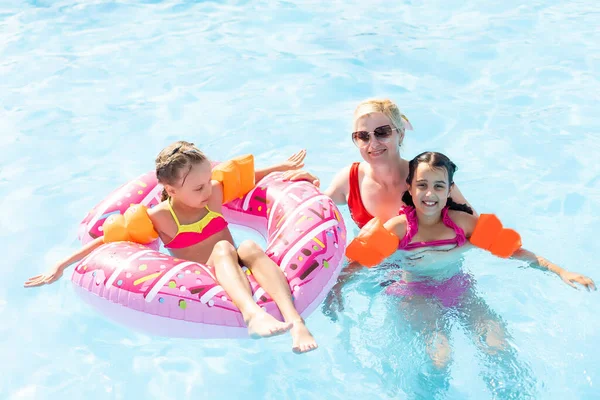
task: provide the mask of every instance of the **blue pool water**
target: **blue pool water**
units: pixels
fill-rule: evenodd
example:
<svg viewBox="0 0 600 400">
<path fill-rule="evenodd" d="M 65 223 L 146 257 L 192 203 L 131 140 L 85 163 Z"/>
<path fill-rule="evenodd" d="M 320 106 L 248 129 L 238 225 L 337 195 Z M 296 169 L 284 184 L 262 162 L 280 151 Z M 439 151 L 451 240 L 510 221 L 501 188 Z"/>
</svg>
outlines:
<svg viewBox="0 0 600 400">
<path fill-rule="evenodd" d="M 597 266 L 600 196 L 600 120 L 596 114 L 600 98 L 600 5 L 595 1 L 345 1 L 208 1 L 0 0 L 0 236 L 3 278 L 0 284 L 0 398 L 5 399 L 292 399 L 493 398 L 600 399 L 600 344 L 599 294 L 570 289 L 556 276 L 474 251 L 465 254 L 464 269 L 475 281 L 480 305 L 509 333 L 510 350 L 493 356 L 481 350 L 458 315 L 447 315 L 453 359 L 447 371 L 434 370 L 425 352 L 423 339 L 409 324 L 394 302 L 382 295 L 378 272 L 362 271 L 343 291 L 345 309 L 334 322 L 319 308 L 307 321 L 321 348 L 304 356 L 293 355 L 289 335 L 261 341 L 226 340 L 198 341 L 150 337 L 112 323 L 79 301 L 67 277 L 48 287 L 24 290 L 22 283 L 77 248 L 76 227 L 89 209 L 119 184 L 152 168 L 154 157 L 163 146 L 179 138 L 193 141 L 216 160 L 252 151 L 261 165 L 283 159 L 302 147 L 308 148 L 307 166 L 327 185 L 337 170 L 360 156 L 349 139 L 352 109 L 365 97 L 388 96 L 398 102 L 417 130 L 408 133 L 404 149 L 407 159 L 424 150 L 442 150 L 460 166 L 455 178 L 464 194 L 479 212 L 496 212 L 506 224 L 519 230 L 526 246 L 564 267 L 600 279 Z"/>
</svg>

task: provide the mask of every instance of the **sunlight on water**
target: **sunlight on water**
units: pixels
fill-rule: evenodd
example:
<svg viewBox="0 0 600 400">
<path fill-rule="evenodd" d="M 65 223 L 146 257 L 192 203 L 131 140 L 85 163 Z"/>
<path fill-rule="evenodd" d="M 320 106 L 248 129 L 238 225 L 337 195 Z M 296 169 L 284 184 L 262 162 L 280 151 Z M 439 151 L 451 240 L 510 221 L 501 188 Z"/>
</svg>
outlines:
<svg viewBox="0 0 600 400">
<path fill-rule="evenodd" d="M 339 169 L 360 157 L 349 135 L 353 107 L 367 96 L 389 96 L 398 102 L 416 129 L 408 133 L 403 152 L 408 159 L 424 150 L 441 150 L 460 166 L 455 178 L 462 191 L 479 212 L 494 212 L 522 234 L 525 245 L 564 267 L 600 280 L 596 266 L 600 171 L 594 157 L 600 153 L 600 123 L 596 110 L 600 97 L 600 32 L 597 28 L 600 6 L 594 1 L 473 2 L 451 1 L 358 2 L 354 1 L 93 1 L 5 0 L 0 2 L 0 147 L 4 150 L 0 165 L 0 226 L 5 274 L 0 290 L 0 336 L 5 362 L 0 369 L 0 397 L 9 399 L 250 398 L 279 399 L 508 398 L 585 399 L 598 398 L 600 329 L 598 294 L 572 290 L 555 276 L 473 250 L 466 253 L 462 269 L 472 283 L 461 307 L 439 309 L 431 299 L 417 303 L 385 295 L 386 269 L 361 271 L 343 288 L 343 311 L 325 313 L 320 307 L 306 320 L 321 348 L 303 357 L 292 354 L 290 335 L 261 341 L 235 340 L 200 341 L 150 337 L 112 323 L 79 301 L 67 276 L 48 288 L 24 290 L 21 284 L 77 248 L 77 226 L 89 209 L 120 184 L 153 168 L 153 160 L 163 146 L 177 139 L 192 140 L 213 159 L 221 160 L 245 152 L 255 153 L 258 165 L 282 160 L 301 148 L 308 148 L 307 166 L 326 186 Z M 446 340 L 451 352 L 444 367 L 436 367 L 429 354 L 437 342 Z"/>
</svg>

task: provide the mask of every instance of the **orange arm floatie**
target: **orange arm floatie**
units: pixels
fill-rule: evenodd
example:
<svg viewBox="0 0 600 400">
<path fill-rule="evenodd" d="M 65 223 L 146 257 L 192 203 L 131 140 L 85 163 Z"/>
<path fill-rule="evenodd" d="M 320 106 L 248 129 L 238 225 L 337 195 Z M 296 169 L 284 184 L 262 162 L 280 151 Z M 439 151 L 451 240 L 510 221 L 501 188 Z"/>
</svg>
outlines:
<svg viewBox="0 0 600 400">
<path fill-rule="evenodd" d="M 158 238 L 158 234 L 155 230 L 151 221 L 148 215 L 146 206 L 140 205 L 133 205 L 127 209 L 124 215 L 118 214 L 113 214 L 107 218 L 103 225 L 103 241 L 106 243 L 118 241 L 130 241 L 142 244 L 148 244 Z"/>
<path fill-rule="evenodd" d="M 393 254 L 397 250 L 399 243 L 399 238 L 393 233 L 387 230 L 378 218 L 372 218 L 361 230 L 354 240 L 349 245 L 346 249 L 346 256 L 350 259 L 356 261 L 364 266 L 371 267 L 380 263 L 386 258 Z"/>
<path fill-rule="evenodd" d="M 251 190 L 255 185 L 255 178 L 254 159 L 252 154 L 240 156 L 220 164 L 215 167 L 212 172 L 212 179 L 221 182 L 223 186 L 223 205 L 237 198 L 241 198 Z"/>
<path fill-rule="evenodd" d="M 517 250 L 522 246 L 520 235 L 515 230 L 503 228 L 502 224 L 498 218 L 492 214 L 481 214 L 479 218 L 476 226 L 469 240 L 473 245 L 489 251 L 496 256 L 504 258 L 508 258 Z"/>
</svg>

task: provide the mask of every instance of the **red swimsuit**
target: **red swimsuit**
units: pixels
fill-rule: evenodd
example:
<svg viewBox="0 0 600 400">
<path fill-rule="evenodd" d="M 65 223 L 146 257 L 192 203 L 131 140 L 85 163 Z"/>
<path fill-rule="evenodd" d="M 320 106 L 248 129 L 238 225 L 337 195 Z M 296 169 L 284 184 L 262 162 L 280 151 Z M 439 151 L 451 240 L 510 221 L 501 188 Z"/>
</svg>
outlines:
<svg viewBox="0 0 600 400">
<path fill-rule="evenodd" d="M 359 182 L 359 161 L 352 164 L 349 175 L 349 193 L 347 202 L 351 217 L 360 229 L 361 228 L 374 217 L 366 210 L 361 198 Z"/>
</svg>

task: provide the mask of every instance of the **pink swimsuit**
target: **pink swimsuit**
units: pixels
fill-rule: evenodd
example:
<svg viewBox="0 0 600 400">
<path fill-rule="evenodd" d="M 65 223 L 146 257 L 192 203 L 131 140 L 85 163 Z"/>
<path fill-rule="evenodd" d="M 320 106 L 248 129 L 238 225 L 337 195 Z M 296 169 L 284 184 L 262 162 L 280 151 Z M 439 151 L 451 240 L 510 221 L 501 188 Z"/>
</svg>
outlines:
<svg viewBox="0 0 600 400">
<path fill-rule="evenodd" d="M 402 280 L 393 283 L 385 289 L 387 294 L 400 297 L 420 296 L 427 297 L 436 297 L 444 306 L 449 307 L 456 306 L 459 302 L 463 295 L 471 286 L 471 278 L 466 274 L 460 273 L 444 281 L 433 281 L 435 280 L 407 282 Z M 414 207 L 404 206 L 399 210 L 399 215 L 406 214 L 407 222 L 407 233 L 402 239 L 399 244 L 398 249 L 408 251 L 425 247 L 435 247 L 453 245 L 459 247 L 465 244 L 467 240 L 464 231 L 454 223 L 448 214 L 448 209 L 447 207 L 442 210 L 442 220 L 445 225 L 453 229 L 457 235 L 451 239 L 438 240 L 426 242 L 418 242 L 410 243 L 418 231 L 418 220 Z"/>
<path fill-rule="evenodd" d="M 415 208 L 414 207 L 404 206 L 399 210 L 399 215 L 405 215 L 407 219 L 407 232 L 400 242 L 398 248 L 400 250 L 411 250 L 423 247 L 433 247 L 444 246 L 454 244 L 458 247 L 463 245 L 467 240 L 463 229 L 456 225 L 449 216 L 447 206 L 442 211 L 442 221 L 447 227 L 452 228 L 457 235 L 451 239 L 438 240 L 427 242 L 417 242 L 411 243 L 411 241 L 418 232 L 418 221 Z"/>
</svg>

